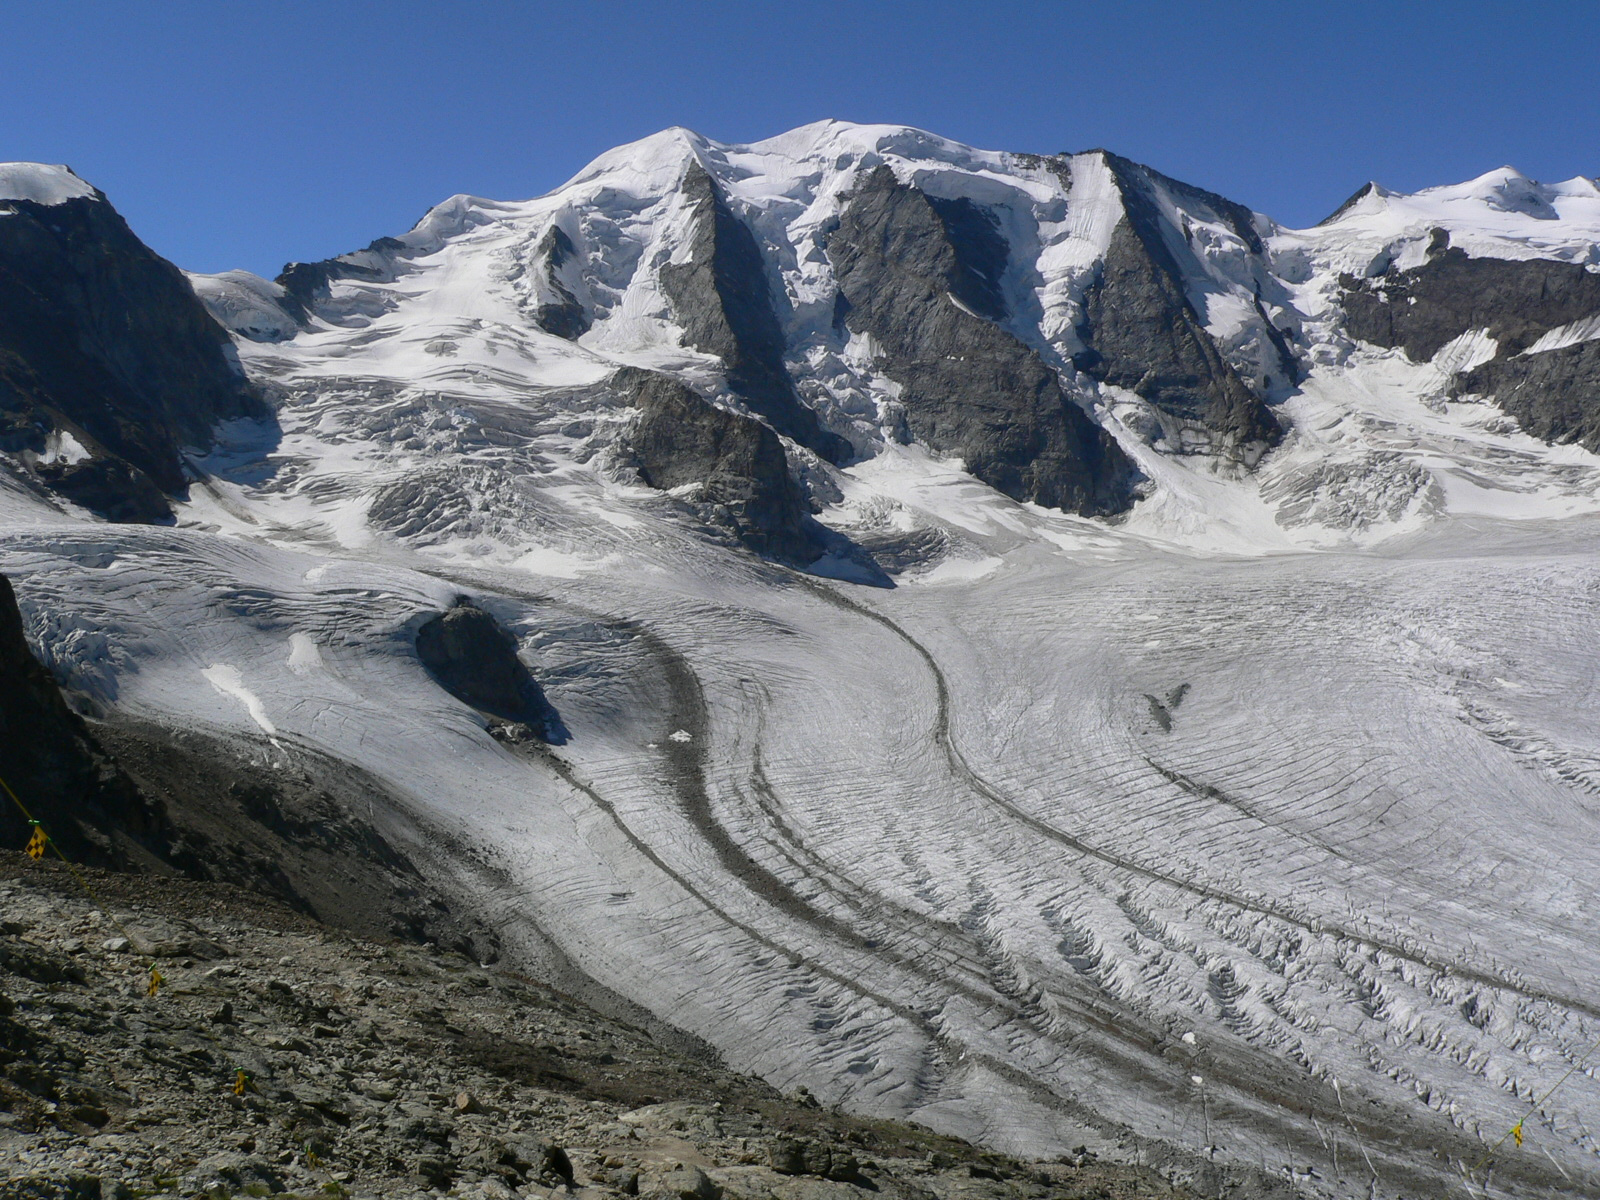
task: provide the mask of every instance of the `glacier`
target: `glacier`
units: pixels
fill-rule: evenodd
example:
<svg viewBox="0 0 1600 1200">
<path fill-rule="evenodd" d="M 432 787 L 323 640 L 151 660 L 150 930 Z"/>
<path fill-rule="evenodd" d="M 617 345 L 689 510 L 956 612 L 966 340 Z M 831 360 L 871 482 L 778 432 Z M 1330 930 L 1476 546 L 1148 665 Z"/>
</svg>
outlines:
<svg viewBox="0 0 1600 1200">
<path fill-rule="evenodd" d="M 1466 329 L 1424 362 L 1349 334 L 1339 308 L 1349 283 L 1427 264 L 1439 229 L 1470 257 L 1600 267 L 1600 193 L 1591 180 L 1539 185 L 1509 170 L 1406 197 L 1370 185 L 1320 227 L 1295 231 L 1149 172 L 1138 184 L 1222 364 L 1268 403 L 1282 438 L 1253 444 L 1094 373 L 1087 313 L 1126 206 L 1131 167 L 1100 151 L 1054 158 L 981 151 L 903 127 L 824 122 L 743 147 L 674 129 L 605 154 L 548 196 L 517 204 L 454 196 L 403 234 L 276 284 L 239 272 L 192 278 L 274 415 L 225 420 L 212 445 L 185 451 L 191 482 L 172 525 L 111 525 L 0 470 L 0 552 L 42 659 L 100 717 L 207 730 L 272 771 L 311 751 L 353 764 L 387 784 L 436 880 L 470 902 L 528 969 L 589 982 L 714 1045 L 731 1066 L 863 1112 L 906 1118 L 1027 1156 L 1089 1148 L 1195 1176 L 1205 1162 L 1263 1168 L 1313 1195 L 1591 1195 L 1600 1189 L 1600 839 L 1599 659 L 1600 457 L 1577 441 L 1544 441 L 1453 380 L 1496 353 L 1487 329 Z M 928 196 L 987 212 L 1008 251 L 994 317 L 1138 470 L 1137 498 L 1122 515 L 1086 517 L 1005 494 L 906 430 L 905 393 L 873 337 L 841 325 L 828 242 L 850 193 L 881 166 Z M 669 290 L 701 220 L 680 186 L 693 163 L 758 246 L 797 396 L 850 451 L 837 462 L 791 438 L 783 445 L 836 549 L 812 564 L 764 561 L 696 517 L 695 490 L 646 487 L 624 453 L 633 406 L 611 383 L 623 367 L 670 374 L 732 413 L 750 411 L 722 357 L 691 345 Z M 418 624 L 465 594 L 514 632 L 571 739 L 533 754 L 507 745 L 428 677 L 413 648 Z M 1600 325 L 1575 320 L 1538 335 L 1528 354 L 1588 343 Z M 1528 1152 L 1489 1152 L 1521 1120 Z M 41 188 L 0 170 L 0 193 Z M 51 197 L 88 195 L 47 174 Z"/>
</svg>

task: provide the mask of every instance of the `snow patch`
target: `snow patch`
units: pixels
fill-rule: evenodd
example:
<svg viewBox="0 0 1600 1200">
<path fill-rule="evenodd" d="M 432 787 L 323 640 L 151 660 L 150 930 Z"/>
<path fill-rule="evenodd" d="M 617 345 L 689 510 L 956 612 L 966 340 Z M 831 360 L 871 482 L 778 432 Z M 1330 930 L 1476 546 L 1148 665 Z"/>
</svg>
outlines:
<svg viewBox="0 0 1600 1200">
<path fill-rule="evenodd" d="M 245 708 L 253 721 L 269 736 L 277 734 L 277 728 L 269 718 L 258 696 L 244 685 L 242 674 L 237 667 L 227 664 L 213 664 L 199 672 L 216 691 L 239 701 Z"/>
<path fill-rule="evenodd" d="M 24 162 L 0 163 L 0 201 L 24 201 L 47 206 L 59 205 L 73 199 L 94 197 L 96 192 L 94 188 L 75 174 L 66 166 Z"/>
</svg>

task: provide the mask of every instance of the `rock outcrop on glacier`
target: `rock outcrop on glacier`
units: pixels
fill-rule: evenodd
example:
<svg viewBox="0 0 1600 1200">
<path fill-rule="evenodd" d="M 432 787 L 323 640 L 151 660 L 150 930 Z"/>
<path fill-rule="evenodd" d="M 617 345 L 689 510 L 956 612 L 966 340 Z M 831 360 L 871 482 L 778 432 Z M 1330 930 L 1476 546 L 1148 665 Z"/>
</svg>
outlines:
<svg viewBox="0 0 1600 1200">
<path fill-rule="evenodd" d="M 724 525 L 751 550 L 784 561 L 805 566 L 824 555 L 826 533 L 811 516 L 802 489 L 794 479 L 782 443 L 770 426 L 749 416 L 714 405 L 686 385 L 664 374 L 625 367 L 613 382 L 633 401 L 639 412 L 625 439 L 642 482 L 660 491 L 682 490 L 682 498 L 702 510 L 709 525 Z"/>
<path fill-rule="evenodd" d="M 517 653 L 517 639 L 490 614 L 461 596 L 450 609 L 427 618 L 417 629 L 416 645 L 419 658 L 442 687 L 467 705 L 505 721 L 528 728 L 544 742 L 563 740 L 559 717 Z"/>
<path fill-rule="evenodd" d="M 685 344 L 722 360 L 728 385 L 744 404 L 779 432 L 835 462 L 847 452 L 847 442 L 821 429 L 816 413 L 802 404 L 784 364 L 786 342 L 773 307 L 766 265 L 752 233 L 730 209 L 715 181 L 697 160 L 688 161 L 680 187 L 688 212 L 687 259 L 663 265 L 659 278 L 676 323 L 683 329 Z"/>
<path fill-rule="evenodd" d="M 1115 155 L 1101 155 L 1115 182 L 1124 207 L 1089 293 L 1083 333 L 1085 348 L 1075 361 L 1095 378 L 1125 387 L 1148 399 L 1161 413 L 1185 425 L 1199 445 L 1252 463 L 1282 436 L 1282 428 L 1265 401 L 1266 395 L 1296 382 L 1300 368 L 1282 334 L 1261 308 L 1259 297 L 1266 271 L 1264 246 L 1252 213 L 1221 197 L 1184 185 Z M 1196 254 L 1192 230 L 1196 217 L 1233 236 L 1249 259 L 1255 298 L 1254 329 L 1261 342 L 1250 382 L 1224 358 L 1189 297 L 1190 289 L 1207 278 L 1203 252 Z"/>
<path fill-rule="evenodd" d="M 375 921 L 392 902 L 407 925 L 712 1042 L 733 1066 L 860 1111 L 903 1117 L 1031 1155 L 1174 1144 L 1171 1160 L 1268 1167 L 1314 1195 L 1592 1194 L 1600 1178 L 1587 1116 L 1600 1102 L 1590 1057 L 1600 1026 L 1593 662 L 1600 461 L 1594 452 L 1600 192 L 1590 180 L 1540 185 L 1508 171 L 1406 197 L 1371 186 L 1318 227 L 1297 230 L 1102 151 L 1049 157 L 978 150 L 903 127 L 822 123 L 747 146 L 671 130 L 602 156 L 550 195 L 515 203 L 454 196 L 405 233 L 270 282 L 235 272 L 193 281 L 273 414 L 217 424 L 171 527 L 109 526 L 47 501 L 26 455 L 0 470 L 0 553 L 33 646 L 140 788 L 191 819 L 198 856 L 319 911 L 346 893 Z M 431 675 L 417 633 L 470 595 L 510 693 Z M 561 745 L 517 736 L 505 700 L 532 705 L 515 660 L 561 716 Z M 1530 1146 L 1483 1156 L 1519 1120 Z M 341 858 L 383 869 L 342 879 Z"/>
</svg>

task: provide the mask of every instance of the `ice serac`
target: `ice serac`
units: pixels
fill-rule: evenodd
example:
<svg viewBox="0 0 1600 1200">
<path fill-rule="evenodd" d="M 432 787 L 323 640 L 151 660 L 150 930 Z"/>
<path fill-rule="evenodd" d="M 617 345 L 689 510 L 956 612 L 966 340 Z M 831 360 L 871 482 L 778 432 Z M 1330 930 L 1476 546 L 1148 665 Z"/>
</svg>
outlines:
<svg viewBox="0 0 1600 1200">
<path fill-rule="evenodd" d="M 1139 472 L 1115 443 L 1064 392 L 1056 372 L 1034 350 L 998 323 L 1005 315 L 999 281 L 1007 259 L 1006 243 L 992 221 L 970 199 L 940 200 L 901 182 L 886 165 L 869 173 L 846 204 L 826 249 L 839 287 L 838 317 L 851 333 L 870 337 L 878 350 L 878 368 L 900 386 L 906 422 L 914 437 L 940 453 L 962 457 L 970 474 L 1010 496 L 1086 515 L 1114 514 L 1130 508 Z"/>
<path fill-rule="evenodd" d="M 1135 391 L 1162 413 L 1201 433 L 1204 446 L 1251 463 L 1282 437 L 1282 427 L 1262 398 L 1249 387 L 1219 349 L 1189 295 L 1189 283 L 1196 273 L 1179 262 L 1169 241 L 1174 232 L 1160 202 L 1161 190 L 1206 210 L 1230 228 L 1255 257 L 1265 250 L 1248 211 L 1221 197 L 1184 185 L 1118 156 L 1100 152 L 1121 194 L 1123 209 L 1087 297 L 1083 340 L 1086 346 L 1076 364 L 1096 379 Z M 1285 383 L 1294 383 L 1298 369 L 1279 331 L 1261 314 L 1258 322 L 1271 344 Z"/>
<path fill-rule="evenodd" d="M 680 185 L 693 213 L 687 260 L 662 267 L 659 280 L 690 346 L 721 357 L 727 368 L 727 384 L 746 405 L 781 433 L 835 463 L 848 454 L 848 443 L 822 427 L 815 413 L 802 403 L 784 363 L 785 339 L 776 313 L 762 252 L 752 232 L 731 209 L 710 174 L 696 161 L 690 160 Z"/>
<path fill-rule="evenodd" d="M 277 343 L 294 336 L 302 328 L 300 319 L 286 306 L 287 292 L 282 286 L 247 271 L 232 270 L 216 274 L 189 273 L 188 277 L 191 285 L 214 319 L 226 329 L 253 342 Z"/>
<path fill-rule="evenodd" d="M 184 490 L 182 446 L 208 444 L 218 421 L 242 416 L 265 417 L 266 407 L 239 369 L 228 335 L 208 314 L 180 270 L 145 247 L 102 195 L 79 181 L 80 189 L 7 187 L 0 202 L 0 401 L 0 448 L 56 493 L 114 521 L 150 521 L 171 517 L 167 496 Z M 24 163 L 8 167 L 13 184 Z"/>
<path fill-rule="evenodd" d="M 540 739 L 551 742 L 564 740 L 559 718 L 536 680 L 519 658 L 517 638 L 485 610 L 463 597 L 451 609 L 428 618 L 417 630 L 416 645 L 419 658 L 440 685 L 462 702 L 493 717 L 529 727 Z"/>
<path fill-rule="evenodd" d="M 694 490 L 683 499 L 703 508 L 710 520 L 729 529 L 748 547 L 760 554 L 800 565 L 811 563 L 826 553 L 823 532 L 811 516 L 803 492 L 791 475 L 782 442 L 764 422 L 717 406 L 681 382 L 662 374 L 627 367 L 616 376 L 612 386 L 635 402 L 640 412 L 627 437 L 640 478 L 649 486 L 664 491 L 690 487 Z"/>
</svg>

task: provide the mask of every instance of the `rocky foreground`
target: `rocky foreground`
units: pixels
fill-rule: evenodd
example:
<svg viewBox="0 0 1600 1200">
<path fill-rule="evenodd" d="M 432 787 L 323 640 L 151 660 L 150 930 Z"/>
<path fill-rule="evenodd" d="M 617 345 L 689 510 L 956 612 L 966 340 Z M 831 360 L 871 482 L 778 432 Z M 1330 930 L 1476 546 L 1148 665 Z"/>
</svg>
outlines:
<svg viewBox="0 0 1600 1200">
<path fill-rule="evenodd" d="M 1239 1181 L 1218 1176 L 1176 1186 L 1153 1169 L 1101 1161 L 1085 1151 L 1068 1161 L 1021 1163 L 909 1126 L 823 1111 L 808 1095 L 787 1096 L 591 1010 L 523 976 L 419 945 L 358 940 L 231 887 L 174 878 L 83 872 L 101 903 L 90 901 L 64 867 L 10 853 L 0 856 L 0 1196 L 8 1200 L 120 1200 L 140 1196 L 521 1197 L 848 1200 L 858 1197 L 1183 1197 L 1234 1192 Z M 163 978 L 155 995 L 148 994 L 152 963 Z"/>
</svg>

